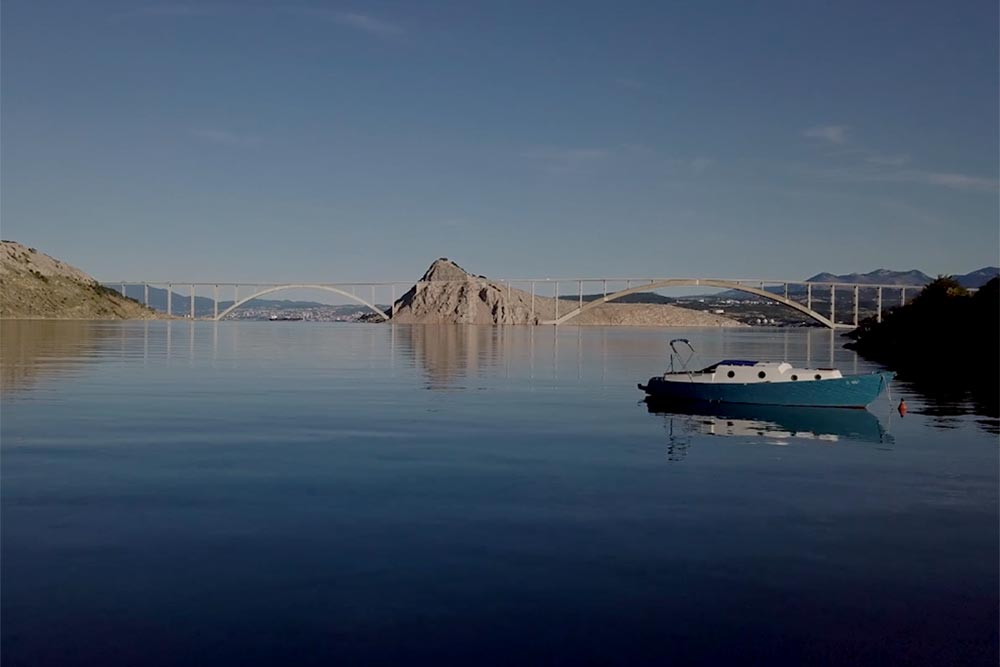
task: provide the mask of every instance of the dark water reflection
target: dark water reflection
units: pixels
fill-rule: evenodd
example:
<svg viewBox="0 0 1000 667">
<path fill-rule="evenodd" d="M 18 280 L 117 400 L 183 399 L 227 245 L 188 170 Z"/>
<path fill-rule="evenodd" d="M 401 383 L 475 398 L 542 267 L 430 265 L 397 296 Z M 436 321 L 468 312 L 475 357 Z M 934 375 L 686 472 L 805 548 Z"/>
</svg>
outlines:
<svg viewBox="0 0 1000 667">
<path fill-rule="evenodd" d="M 749 443 L 761 443 L 784 446 L 804 442 L 814 442 L 826 445 L 838 443 L 869 443 L 890 447 L 895 441 L 889 430 L 892 419 L 891 410 L 887 413 L 884 425 L 879 417 L 867 410 L 825 408 L 709 404 L 704 403 L 666 402 L 648 398 L 644 401 L 650 413 L 663 416 L 671 449 L 686 449 L 693 435 L 704 435 L 733 438 Z"/>
<path fill-rule="evenodd" d="M 955 428 L 963 423 L 963 417 L 975 416 L 980 427 L 991 434 L 1000 434 L 1000 395 L 996 378 L 992 384 L 985 383 L 971 387 L 963 386 L 950 381 L 919 379 L 912 379 L 904 377 L 898 382 L 908 390 L 919 395 L 923 400 L 922 413 L 930 417 L 934 426 L 946 429 Z"/>
<path fill-rule="evenodd" d="M 824 331 L 422 327 L 257 323 L 3 323 L 2 352 L 2 649 L 3 665 L 526 664 L 995 664 L 998 646 L 998 453 L 994 419 L 969 402 L 958 413 L 900 383 L 866 412 L 742 408 L 692 409 L 644 405 L 635 384 L 664 369 L 670 336 L 689 336 L 707 359 L 753 357 L 864 372 L 873 369 Z M 905 419 L 892 411 L 900 397 L 912 406 Z"/>
</svg>

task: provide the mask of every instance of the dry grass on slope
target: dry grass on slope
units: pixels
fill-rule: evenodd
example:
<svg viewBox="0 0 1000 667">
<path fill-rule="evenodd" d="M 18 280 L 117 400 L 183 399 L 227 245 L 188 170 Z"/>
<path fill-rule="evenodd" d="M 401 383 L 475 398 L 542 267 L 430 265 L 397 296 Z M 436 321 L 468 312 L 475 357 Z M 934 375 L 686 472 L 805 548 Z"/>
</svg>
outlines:
<svg viewBox="0 0 1000 667">
<path fill-rule="evenodd" d="M 12 241 L 1 241 L 0 246 L 0 319 L 156 319 L 159 314 L 141 304 L 97 283 L 94 279 L 82 271 L 34 249 Z"/>
</svg>

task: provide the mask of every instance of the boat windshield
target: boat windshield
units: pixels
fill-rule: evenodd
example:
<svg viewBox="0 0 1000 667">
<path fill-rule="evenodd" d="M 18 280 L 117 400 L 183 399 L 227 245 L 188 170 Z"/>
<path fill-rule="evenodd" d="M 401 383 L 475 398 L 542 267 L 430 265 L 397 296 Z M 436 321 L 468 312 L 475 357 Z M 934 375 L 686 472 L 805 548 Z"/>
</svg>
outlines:
<svg viewBox="0 0 1000 667">
<path fill-rule="evenodd" d="M 700 373 L 712 373 L 720 366 L 724 365 L 731 366 L 753 366 L 757 364 L 757 361 L 749 360 L 735 360 L 729 359 L 727 360 L 723 360 L 698 371 Z"/>
</svg>

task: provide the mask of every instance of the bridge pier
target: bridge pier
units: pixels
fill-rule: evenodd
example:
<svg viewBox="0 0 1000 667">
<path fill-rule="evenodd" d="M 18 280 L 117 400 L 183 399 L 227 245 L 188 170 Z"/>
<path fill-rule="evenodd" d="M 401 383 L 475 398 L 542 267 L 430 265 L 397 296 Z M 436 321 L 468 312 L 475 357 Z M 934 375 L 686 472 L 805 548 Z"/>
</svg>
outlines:
<svg viewBox="0 0 1000 667">
<path fill-rule="evenodd" d="M 190 316 L 192 320 L 195 319 L 195 287 L 192 283 L 190 286 Z"/>
<path fill-rule="evenodd" d="M 900 292 L 900 304 L 901 306 L 905 305 L 906 299 L 906 289 L 907 288 L 903 287 Z"/>
<path fill-rule="evenodd" d="M 883 289 L 880 285 L 877 289 L 877 322 L 882 323 L 882 307 Z"/>
<path fill-rule="evenodd" d="M 807 309 L 812 310 L 812 284 L 807 282 Z"/>
<path fill-rule="evenodd" d="M 531 280 L 530 285 L 531 298 L 530 303 L 531 303 L 530 310 L 530 317 L 532 324 L 534 324 L 535 314 L 535 282 Z"/>
<path fill-rule="evenodd" d="M 558 316 L 559 308 L 559 284 L 558 280 L 556 280 L 554 286 L 555 315 L 554 319 L 558 321 L 559 314 Z"/>
<path fill-rule="evenodd" d="M 857 327 L 859 319 L 859 286 L 855 285 L 853 289 L 854 302 L 853 321 L 854 326 Z"/>
<path fill-rule="evenodd" d="M 168 317 L 172 317 L 172 284 L 168 283 L 167 286 L 167 311 Z"/>
<path fill-rule="evenodd" d="M 143 285 L 144 289 L 144 305 L 149 306 L 149 287 L 148 283 L 144 283 Z"/>
<path fill-rule="evenodd" d="M 836 285 L 831 285 L 830 290 L 831 305 L 830 306 L 830 321 L 836 326 L 835 309 Z"/>
<path fill-rule="evenodd" d="M 219 286 L 216 283 L 213 290 L 213 319 L 217 319 L 218 317 Z"/>
</svg>

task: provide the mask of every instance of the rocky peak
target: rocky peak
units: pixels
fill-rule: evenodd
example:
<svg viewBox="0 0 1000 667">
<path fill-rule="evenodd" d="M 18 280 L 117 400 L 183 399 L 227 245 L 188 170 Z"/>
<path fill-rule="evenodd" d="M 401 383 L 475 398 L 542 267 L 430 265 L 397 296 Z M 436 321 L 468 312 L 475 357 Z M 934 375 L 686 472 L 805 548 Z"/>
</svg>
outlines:
<svg viewBox="0 0 1000 667">
<path fill-rule="evenodd" d="M 446 258 L 440 258 L 434 261 L 421 279 L 421 281 L 457 281 L 466 280 L 472 278 L 473 276 L 460 267 L 454 262 Z"/>
</svg>

